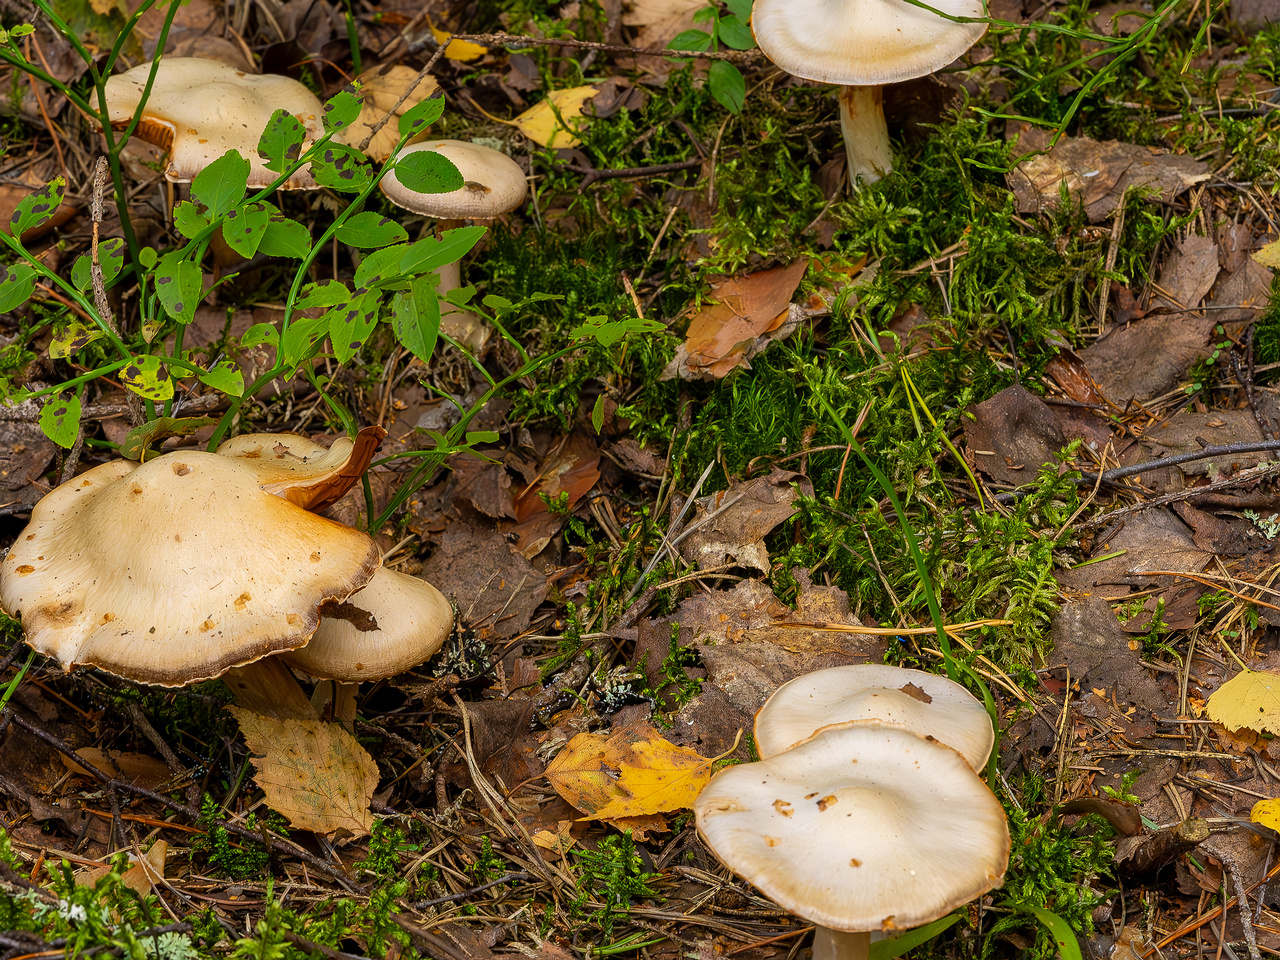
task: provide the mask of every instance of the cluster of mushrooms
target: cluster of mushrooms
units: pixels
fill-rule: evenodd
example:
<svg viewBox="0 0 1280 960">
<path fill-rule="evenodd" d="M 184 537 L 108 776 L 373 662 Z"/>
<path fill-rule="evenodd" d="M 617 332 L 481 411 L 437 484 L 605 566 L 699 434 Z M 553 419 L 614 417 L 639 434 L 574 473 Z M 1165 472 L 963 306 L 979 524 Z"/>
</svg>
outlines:
<svg viewBox="0 0 1280 960">
<path fill-rule="evenodd" d="M 431 584 L 381 566 L 381 553 L 369 535 L 314 513 L 335 501 L 362 476 L 383 434 L 376 426 L 326 448 L 294 434 L 246 434 L 223 443 L 216 452 L 178 451 L 138 462 L 119 460 L 104 463 L 55 488 L 33 508 L 30 521 L 0 565 L 0 606 L 22 622 L 28 644 L 69 671 L 84 664 L 139 682 L 173 687 L 222 676 L 244 707 L 269 716 L 298 719 L 317 716 L 286 663 L 316 678 L 350 683 L 393 676 L 430 658 L 453 628 L 453 607 Z"/>
<path fill-rule="evenodd" d="M 755 739 L 760 761 L 721 769 L 699 796 L 694 807 L 700 836 L 723 863 L 785 909 L 816 924 L 812 960 L 867 960 L 872 931 L 886 933 L 924 925 L 1001 884 L 1011 850 L 1004 809 L 975 771 L 985 765 L 995 740 L 992 725 L 982 705 L 956 682 L 920 671 L 880 665 L 857 665 L 815 671 L 781 686 L 755 716 Z"/>
</svg>

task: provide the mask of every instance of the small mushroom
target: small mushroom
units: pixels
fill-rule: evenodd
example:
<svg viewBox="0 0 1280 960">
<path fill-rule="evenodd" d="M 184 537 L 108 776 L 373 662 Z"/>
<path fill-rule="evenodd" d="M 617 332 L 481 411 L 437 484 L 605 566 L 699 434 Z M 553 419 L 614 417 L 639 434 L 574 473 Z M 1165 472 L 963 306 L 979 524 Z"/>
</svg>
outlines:
<svg viewBox="0 0 1280 960">
<path fill-rule="evenodd" d="M 700 836 L 721 862 L 784 908 L 816 924 L 813 960 L 866 960 L 871 931 L 892 931 L 926 924 L 1002 883 L 1010 851 L 1010 839 L 1002 806 L 959 754 L 941 743 L 890 725 L 858 722 L 828 728 L 791 749 L 757 763 L 736 765 L 719 771 L 693 805 Z"/>
<path fill-rule="evenodd" d="M 419 193 L 404 186 L 396 176 L 394 169 L 382 178 L 379 186 L 392 203 L 418 214 L 438 218 L 438 230 L 452 229 L 469 220 L 490 220 L 519 206 L 527 194 L 525 174 L 518 164 L 500 151 L 472 143 L 454 140 L 433 140 L 407 146 L 398 154 L 398 158 L 421 151 L 434 151 L 448 158 L 460 170 L 465 186 L 453 192 L 434 194 Z M 477 351 L 482 349 L 491 333 L 479 317 L 470 311 L 445 304 L 441 318 L 441 330 Z M 461 286 L 460 267 L 456 261 L 438 269 L 440 279 L 438 290 L 441 296 Z"/>
<path fill-rule="evenodd" d="M 165 176 L 171 182 L 188 183 L 206 166 L 233 148 L 250 161 L 249 188 L 260 188 L 271 184 L 279 174 L 269 171 L 257 153 L 259 139 L 276 108 L 286 110 L 305 127 L 308 142 L 323 135 L 321 119 L 323 109 L 317 97 L 302 84 L 285 76 L 248 74 L 220 61 L 192 57 L 162 58 L 141 119 L 133 135 L 170 151 Z M 105 86 L 111 127 L 123 130 L 134 116 L 151 72 L 151 61 L 109 78 Z M 286 189 L 315 189 L 316 184 L 308 169 L 302 168 L 283 185 Z"/>
<path fill-rule="evenodd" d="M 760 49 L 778 67 L 798 77 L 839 85 L 840 123 L 847 153 L 849 182 L 878 180 L 892 170 L 892 150 L 883 109 L 882 85 L 928 75 L 956 60 L 985 33 L 986 23 L 949 21 L 926 7 L 903 0 L 755 0 L 750 23 Z M 982 0 L 934 0 L 928 5 L 954 17 L 979 18 L 986 16 Z"/>
<path fill-rule="evenodd" d="M 763 760 L 784 751 L 828 725 L 860 720 L 875 721 L 905 728 L 920 736 L 932 736 L 961 753 L 975 771 L 984 766 L 994 744 L 994 729 L 983 705 L 960 685 L 944 677 L 916 670 L 883 665 L 866 664 L 835 667 L 807 673 L 781 686 L 756 714 L 754 732 L 758 754 Z"/>
</svg>

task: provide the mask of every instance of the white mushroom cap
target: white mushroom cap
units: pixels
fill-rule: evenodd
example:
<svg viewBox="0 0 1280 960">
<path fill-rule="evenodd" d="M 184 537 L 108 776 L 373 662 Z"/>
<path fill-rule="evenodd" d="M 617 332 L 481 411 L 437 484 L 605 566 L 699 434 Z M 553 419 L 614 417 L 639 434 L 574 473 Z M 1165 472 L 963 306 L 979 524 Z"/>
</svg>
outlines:
<svg viewBox="0 0 1280 960">
<path fill-rule="evenodd" d="M 395 676 L 428 660 L 441 646 L 453 627 L 453 609 L 444 596 L 431 584 L 398 571 L 380 567 L 367 586 L 340 604 L 329 603 L 323 608 L 320 626 L 306 645 L 283 656 L 288 664 L 316 678 L 355 682 Z"/>
<path fill-rule="evenodd" d="M 233 148 L 250 161 L 249 188 L 260 188 L 274 181 L 278 175 L 268 170 L 256 151 L 260 137 L 275 109 L 284 109 L 304 125 L 309 142 L 322 136 L 322 107 L 317 97 L 299 82 L 285 76 L 248 74 L 220 61 L 191 57 L 162 59 L 141 120 L 134 135 L 170 150 L 166 178 L 173 182 L 190 182 L 200 171 Z M 129 122 L 140 101 L 152 67 L 150 61 L 108 79 L 106 87 L 110 124 L 121 129 Z M 285 183 L 286 188 L 309 189 L 317 185 L 305 167 Z"/>
<path fill-rule="evenodd" d="M 278 434 L 260 433 L 244 434 L 220 444 L 217 454 L 244 460 L 255 472 L 264 491 L 282 497 L 307 510 L 318 510 L 336 501 L 357 483 L 366 470 L 386 432 L 382 427 L 372 426 L 361 430 L 354 441 L 341 436 L 327 449 L 309 438 L 289 433 Z"/>
<path fill-rule="evenodd" d="M 775 65 L 798 77 L 842 85 L 880 85 L 927 75 L 949 64 L 971 47 L 985 33 L 986 23 L 955 23 L 921 7 L 898 0 L 755 0 L 750 24 L 760 48 Z M 985 17 L 983 0 L 930 0 L 929 5 L 952 16 Z"/>
<path fill-rule="evenodd" d="M 932 736 L 961 753 L 975 771 L 984 767 L 994 743 L 994 728 L 984 706 L 963 687 L 947 678 L 912 669 L 872 664 L 843 666 L 815 671 L 794 679 L 780 687 L 757 712 L 754 729 L 757 751 L 763 760 L 782 752 L 828 725 L 861 720 L 872 720 L 903 727 L 920 736 Z"/>
<path fill-rule="evenodd" d="M 227 670 L 306 643 L 319 624 L 319 605 L 327 599 L 344 599 L 367 583 L 381 563 L 377 547 L 367 535 L 311 513 L 260 489 L 258 476 L 244 461 L 207 452 L 187 451 L 161 455 L 141 465 L 107 464 L 59 486 L 33 508 L 31 521 L 0 566 L 0 605 L 22 621 L 28 644 L 67 668 L 86 664 L 138 681 L 177 686 L 217 676 Z"/>
<path fill-rule="evenodd" d="M 802 744 L 759 763 L 730 766 L 717 773 L 694 805 L 700 836 L 723 863 L 784 908 L 823 927 L 845 932 L 901 929 L 923 925 L 1001 884 L 1011 848 L 1003 807 L 958 753 L 942 744 L 895 727 L 859 722 L 827 729 Z"/>
<path fill-rule="evenodd" d="M 518 164 L 500 151 L 468 142 L 452 140 L 433 140 L 407 146 L 396 156 L 401 157 L 421 151 L 434 151 L 446 157 L 457 166 L 465 182 L 461 189 L 449 193 L 425 194 L 410 190 L 403 185 L 392 170 L 380 182 L 381 189 L 392 202 L 415 213 L 445 219 L 489 219 L 514 209 L 522 203 L 527 193 L 527 183 L 524 172 Z"/>
</svg>

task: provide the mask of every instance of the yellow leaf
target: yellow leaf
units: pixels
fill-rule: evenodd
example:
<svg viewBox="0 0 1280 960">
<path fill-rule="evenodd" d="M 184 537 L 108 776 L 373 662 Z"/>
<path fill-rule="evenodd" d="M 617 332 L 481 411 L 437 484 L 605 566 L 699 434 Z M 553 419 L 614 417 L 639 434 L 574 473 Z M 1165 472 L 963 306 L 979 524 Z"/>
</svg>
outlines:
<svg viewBox="0 0 1280 960">
<path fill-rule="evenodd" d="M 1280 799 L 1270 799 L 1259 801 L 1253 805 L 1250 815 L 1251 822 L 1259 824 L 1274 830 L 1280 830 Z"/>
<path fill-rule="evenodd" d="M 1280 268 L 1280 240 L 1276 240 L 1266 245 L 1252 254 L 1252 258 L 1264 266 L 1274 268 Z"/>
<path fill-rule="evenodd" d="M 580 734 L 572 739 L 546 769 L 545 774 L 562 798 L 588 815 L 585 819 L 614 819 L 645 816 L 688 808 L 710 778 L 711 761 L 685 748 L 676 746 L 663 738 L 649 725 L 639 724 L 624 729 L 607 738 L 597 734 Z"/>
<path fill-rule="evenodd" d="M 1245 669 L 1216 690 L 1205 705 L 1208 718 L 1232 731 L 1244 728 L 1280 735 L 1280 675 Z"/>
<path fill-rule="evenodd" d="M 380 162 L 389 156 L 399 139 L 398 117 L 437 92 L 438 86 L 435 80 L 428 76 L 417 82 L 403 102 L 398 102 L 417 80 L 418 72 L 402 64 L 371 68 L 357 77 L 362 104 L 361 112 L 356 121 L 338 135 L 339 141 L 358 148 L 380 120 L 394 109 L 394 113 L 372 138 L 364 151 L 371 158 Z M 409 142 L 425 138 L 429 131 L 425 129 Z"/>
<path fill-rule="evenodd" d="M 444 54 L 447 59 L 459 62 L 469 62 L 480 58 L 488 52 L 487 48 L 469 41 L 451 40 Z M 428 18 L 427 22 L 437 43 L 442 43 L 451 35 L 449 31 L 438 29 Z"/>
<path fill-rule="evenodd" d="M 598 92 L 594 86 L 587 85 L 551 92 L 543 100 L 519 115 L 512 122 L 530 139 L 542 146 L 556 148 L 568 148 L 578 146 L 582 141 L 572 133 L 573 121 L 582 120 L 582 110 L 584 103 Z"/>
<path fill-rule="evenodd" d="M 293 827 L 328 835 L 341 831 L 353 837 L 368 836 L 373 822 L 369 807 L 379 776 L 376 763 L 352 735 L 338 725 L 317 720 L 276 719 L 234 706 L 228 708 L 236 718 L 253 755 L 257 784 L 263 789 L 268 805 L 288 818 Z"/>
</svg>

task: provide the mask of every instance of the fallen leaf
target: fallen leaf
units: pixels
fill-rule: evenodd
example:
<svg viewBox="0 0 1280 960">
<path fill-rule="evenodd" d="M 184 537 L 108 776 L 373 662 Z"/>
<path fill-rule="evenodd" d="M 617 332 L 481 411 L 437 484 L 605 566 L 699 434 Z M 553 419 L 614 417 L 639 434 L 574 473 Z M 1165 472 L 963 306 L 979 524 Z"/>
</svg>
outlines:
<svg viewBox="0 0 1280 960">
<path fill-rule="evenodd" d="M 701 498 L 697 501 L 695 518 L 689 523 L 693 531 L 679 546 L 680 553 L 688 561 L 706 569 L 723 566 L 726 561 L 767 574 L 771 565 L 764 539 L 776 526 L 796 513 L 795 501 L 801 496 L 813 496 L 812 482 L 801 474 L 774 468 L 768 476 L 731 484 L 730 488 Z M 717 511 L 721 511 L 708 522 L 699 522 Z"/>
<path fill-rule="evenodd" d="M 1252 259 L 1268 268 L 1280 268 L 1280 239 L 1267 244 L 1257 251 L 1252 254 Z"/>
<path fill-rule="evenodd" d="M 488 52 L 487 48 L 469 41 L 457 40 L 451 40 L 445 51 L 445 57 L 456 62 L 470 62 L 480 58 Z M 449 31 L 437 28 L 428 17 L 427 23 L 437 43 L 442 43 L 453 34 Z"/>
<path fill-rule="evenodd" d="M 1268 799 L 1259 801 L 1252 806 L 1250 814 L 1250 821 L 1275 830 L 1280 830 L 1280 799 Z"/>
<path fill-rule="evenodd" d="M 660 48 L 686 29 L 705 29 L 694 22 L 694 14 L 706 5 L 704 0 L 632 0 L 627 11 L 623 14 L 622 21 L 625 25 L 638 28 L 634 41 L 638 48 Z"/>
<path fill-rule="evenodd" d="M 1207 717 L 1233 731 L 1243 728 L 1280 735 L 1280 674 L 1244 669 L 1212 694 L 1207 703 Z"/>
<path fill-rule="evenodd" d="M 83 747 L 76 751 L 77 755 L 101 770 L 118 773 L 125 780 L 148 789 L 153 789 L 173 777 L 173 773 L 166 764 L 145 754 L 116 751 L 108 751 L 94 747 Z M 62 761 L 72 773 L 82 776 L 91 776 L 87 770 L 63 756 Z"/>
<path fill-rule="evenodd" d="M 512 122 L 526 136 L 541 146 L 555 148 L 571 148 L 580 145 L 581 141 L 573 132 L 572 121 L 581 120 L 585 125 L 582 109 L 585 103 L 597 93 L 597 87 L 590 85 L 552 91 L 544 99 L 516 117 Z"/>
<path fill-rule="evenodd" d="M 457 598 L 461 615 L 472 624 L 494 617 L 491 627 L 496 636 L 508 639 L 517 635 L 528 627 L 535 610 L 547 596 L 546 574 L 534 567 L 496 531 L 456 522 L 451 524 L 423 569 L 422 575 L 446 595 Z"/>
<path fill-rule="evenodd" d="M 1045 465 L 1055 463 L 1054 455 L 1067 443 L 1054 411 L 1041 400 L 1019 384 L 1013 384 L 983 402 L 967 408 L 963 427 L 967 449 L 978 469 L 1002 484 L 1020 484 L 1032 481 Z"/>
<path fill-rule="evenodd" d="M 1191 233 L 1180 241 L 1161 269 L 1157 283 L 1158 288 L 1166 295 L 1153 297 L 1149 312 L 1160 310 L 1177 311 L 1197 309 L 1211 289 L 1220 271 L 1218 245 L 1209 238 Z"/>
<path fill-rule="evenodd" d="M 146 896 L 152 893 L 157 883 L 164 878 L 168 847 L 167 841 L 157 839 L 148 851 L 140 858 L 130 853 L 129 860 L 131 865 L 121 876 L 121 883 L 141 896 Z M 74 876 L 75 883 L 80 886 L 93 886 L 111 871 L 110 864 L 78 870 Z"/>
<path fill-rule="evenodd" d="M 607 737 L 586 732 L 571 739 L 543 772 L 556 791 L 568 802 L 588 815 L 586 819 L 612 819 L 643 816 L 688 808 L 711 777 L 711 761 L 688 749 L 673 745 L 647 724 L 635 724 Z"/>
<path fill-rule="evenodd" d="M 278 719 L 266 717 L 252 711 L 233 706 L 228 708 L 236 718 L 254 758 L 255 779 L 264 792 L 269 806 L 288 818 L 293 827 L 329 836 L 341 831 L 352 837 L 369 836 L 373 822 L 369 806 L 380 775 L 375 762 L 354 737 L 339 725 L 315 720 Z"/>
<path fill-rule="evenodd" d="M 436 81 L 427 75 L 413 86 L 418 79 L 418 72 L 407 66 L 395 64 L 365 70 L 357 79 L 362 97 L 362 107 L 359 117 L 336 137 L 342 142 L 358 148 L 371 133 L 376 124 L 389 114 L 394 113 L 372 138 L 362 151 L 369 157 L 380 162 L 386 159 L 395 147 L 400 136 L 397 118 L 422 101 L 434 95 L 438 89 Z M 425 128 L 419 136 L 411 139 L 411 143 L 426 137 L 428 132 Z"/>
</svg>

